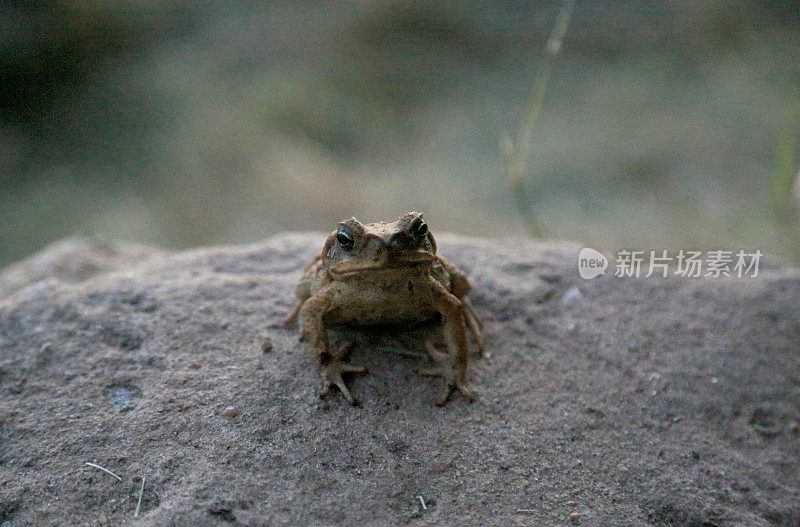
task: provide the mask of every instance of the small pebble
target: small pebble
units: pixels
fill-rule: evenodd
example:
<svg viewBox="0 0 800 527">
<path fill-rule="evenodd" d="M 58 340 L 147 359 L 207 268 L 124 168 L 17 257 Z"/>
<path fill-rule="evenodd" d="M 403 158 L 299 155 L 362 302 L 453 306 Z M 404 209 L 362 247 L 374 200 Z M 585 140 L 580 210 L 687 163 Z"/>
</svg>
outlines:
<svg viewBox="0 0 800 527">
<path fill-rule="evenodd" d="M 578 512 L 574 512 L 569 515 L 569 519 L 575 521 L 579 520 L 581 518 L 582 514 Z"/>
<path fill-rule="evenodd" d="M 117 387 L 108 390 L 107 395 L 114 411 L 119 412 L 125 412 L 134 408 L 135 404 L 135 400 L 139 395 L 138 390 L 130 387 Z"/>
<path fill-rule="evenodd" d="M 273 345 L 271 339 L 267 336 L 262 343 L 261 348 L 263 353 L 268 353 L 272 351 L 273 349 Z"/>
<path fill-rule="evenodd" d="M 562 304 L 567 304 L 578 301 L 583 299 L 583 295 L 577 287 L 573 286 L 566 291 L 563 296 L 561 300 Z"/>
<path fill-rule="evenodd" d="M 224 409 L 223 414 L 224 416 L 232 418 L 238 417 L 239 413 L 238 409 L 233 406 L 229 406 Z"/>
</svg>

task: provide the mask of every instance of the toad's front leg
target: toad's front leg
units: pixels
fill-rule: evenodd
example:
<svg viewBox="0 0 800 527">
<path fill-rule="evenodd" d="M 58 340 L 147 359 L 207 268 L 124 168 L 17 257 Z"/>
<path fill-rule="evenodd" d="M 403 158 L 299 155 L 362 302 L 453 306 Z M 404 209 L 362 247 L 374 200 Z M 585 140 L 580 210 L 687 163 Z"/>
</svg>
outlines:
<svg viewBox="0 0 800 527">
<path fill-rule="evenodd" d="M 435 403 L 439 406 L 445 405 L 455 390 L 459 390 L 468 402 L 472 402 L 473 398 L 467 386 L 466 377 L 466 372 L 468 356 L 468 346 L 465 308 L 456 296 L 452 294 L 439 282 L 431 278 L 428 284 L 429 301 L 442 315 L 444 326 L 445 339 L 449 353 L 449 360 L 439 361 L 439 369 L 431 370 L 422 373 L 440 375 L 447 381 L 447 386 L 444 396 Z"/>
<path fill-rule="evenodd" d="M 324 326 L 324 316 L 331 308 L 335 290 L 333 286 L 329 286 L 319 291 L 305 302 L 300 311 L 300 317 L 302 325 L 302 339 L 308 342 L 315 354 L 319 371 L 325 383 L 324 388 L 320 395 L 321 398 L 327 396 L 334 385 L 339 389 L 350 404 L 356 405 L 357 401 L 351 394 L 342 377 L 342 373 L 366 373 L 366 368 L 352 366 L 342 361 L 347 349 L 347 345 L 335 355 L 330 352 L 329 338 Z"/>
</svg>

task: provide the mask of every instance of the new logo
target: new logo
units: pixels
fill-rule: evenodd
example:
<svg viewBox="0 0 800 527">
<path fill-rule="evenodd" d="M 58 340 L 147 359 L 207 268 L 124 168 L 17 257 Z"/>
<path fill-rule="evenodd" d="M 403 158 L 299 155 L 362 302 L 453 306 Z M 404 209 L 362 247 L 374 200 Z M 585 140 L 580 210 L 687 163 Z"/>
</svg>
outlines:
<svg viewBox="0 0 800 527">
<path fill-rule="evenodd" d="M 608 259 L 601 253 L 591 248 L 584 248 L 579 252 L 578 259 L 578 270 L 581 277 L 585 279 L 590 279 L 604 274 L 608 266 Z"/>
</svg>

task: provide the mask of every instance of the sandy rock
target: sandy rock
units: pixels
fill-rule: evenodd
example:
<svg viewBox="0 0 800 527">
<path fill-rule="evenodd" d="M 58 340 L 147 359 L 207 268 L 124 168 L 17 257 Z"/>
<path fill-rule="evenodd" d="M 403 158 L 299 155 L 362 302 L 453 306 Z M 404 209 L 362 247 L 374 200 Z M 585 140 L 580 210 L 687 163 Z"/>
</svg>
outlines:
<svg viewBox="0 0 800 527">
<path fill-rule="evenodd" d="M 280 324 L 294 304 L 293 288 L 306 261 L 322 247 L 323 233 L 284 234 L 250 246 L 203 249 L 170 254 L 121 246 L 98 265 L 92 247 L 57 245 L 3 272 L 4 297 L 0 297 L 0 525 L 222 525 L 442 524 L 447 525 L 797 525 L 800 521 L 800 436 L 792 429 L 800 419 L 800 275 L 793 269 L 767 265 L 756 279 L 617 278 L 611 275 L 582 281 L 576 270 L 577 245 L 440 236 L 440 251 L 468 272 L 474 284 L 473 303 L 484 319 L 488 358 L 471 360 L 468 379 L 479 398 L 471 406 L 458 396 L 443 408 L 433 406 L 442 382 L 413 373 L 426 361 L 376 348 L 382 336 L 373 334 L 358 344 L 350 360 L 371 370 L 349 382 L 364 406 L 352 408 L 337 393 L 321 402 L 317 396 L 321 383 L 295 329 Z M 562 302 L 564 294 L 579 286 L 581 301 Z M 140 518 L 133 519 L 144 476 Z M 87 463 L 95 463 L 122 477 L 120 481 Z M 81 271 L 81 261 L 94 262 L 91 271 Z M 274 351 L 262 352 L 267 337 Z"/>
<path fill-rule="evenodd" d="M 43 281 L 59 281 L 73 283 L 81 282 L 99 274 L 126 267 L 144 260 L 166 254 L 163 250 L 153 247 L 105 240 L 85 238 L 66 238 L 52 244 L 38 253 L 16 264 L 10 266 L 0 271 L 0 298 L 33 284 Z"/>
</svg>

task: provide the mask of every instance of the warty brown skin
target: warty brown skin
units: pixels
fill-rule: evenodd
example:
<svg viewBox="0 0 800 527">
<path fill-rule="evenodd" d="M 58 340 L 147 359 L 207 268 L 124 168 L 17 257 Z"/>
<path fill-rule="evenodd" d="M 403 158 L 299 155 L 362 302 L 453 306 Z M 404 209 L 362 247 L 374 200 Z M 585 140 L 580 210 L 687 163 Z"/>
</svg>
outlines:
<svg viewBox="0 0 800 527">
<path fill-rule="evenodd" d="M 480 330 L 482 323 L 467 299 L 470 285 L 463 271 L 436 253 L 436 243 L 419 213 L 411 212 L 400 217 L 397 221 L 363 224 L 354 218 L 340 223 L 337 229 L 329 236 L 321 253 L 306 268 L 296 291 L 300 304 L 285 320 L 288 325 L 300 318 L 302 338 L 312 349 L 325 384 L 321 397 L 327 396 L 335 385 L 352 405 L 357 403 L 342 378 L 342 373 L 365 373 L 366 369 L 346 364 L 343 360 L 349 345 L 332 353 L 326 326 L 333 325 L 366 326 L 380 324 L 401 325 L 430 318 L 438 313 L 442 318 L 442 330 L 448 353 L 437 351 L 430 341 L 425 343 L 426 351 L 437 364 L 435 368 L 418 371 L 424 375 L 442 376 L 447 382 L 447 388 L 436 404 L 444 405 L 457 389 L 469 402 L 473 399 L 466 382 L 469 337 L 475 342 L 480 356 L 485 352 Z"/>
</svg>

